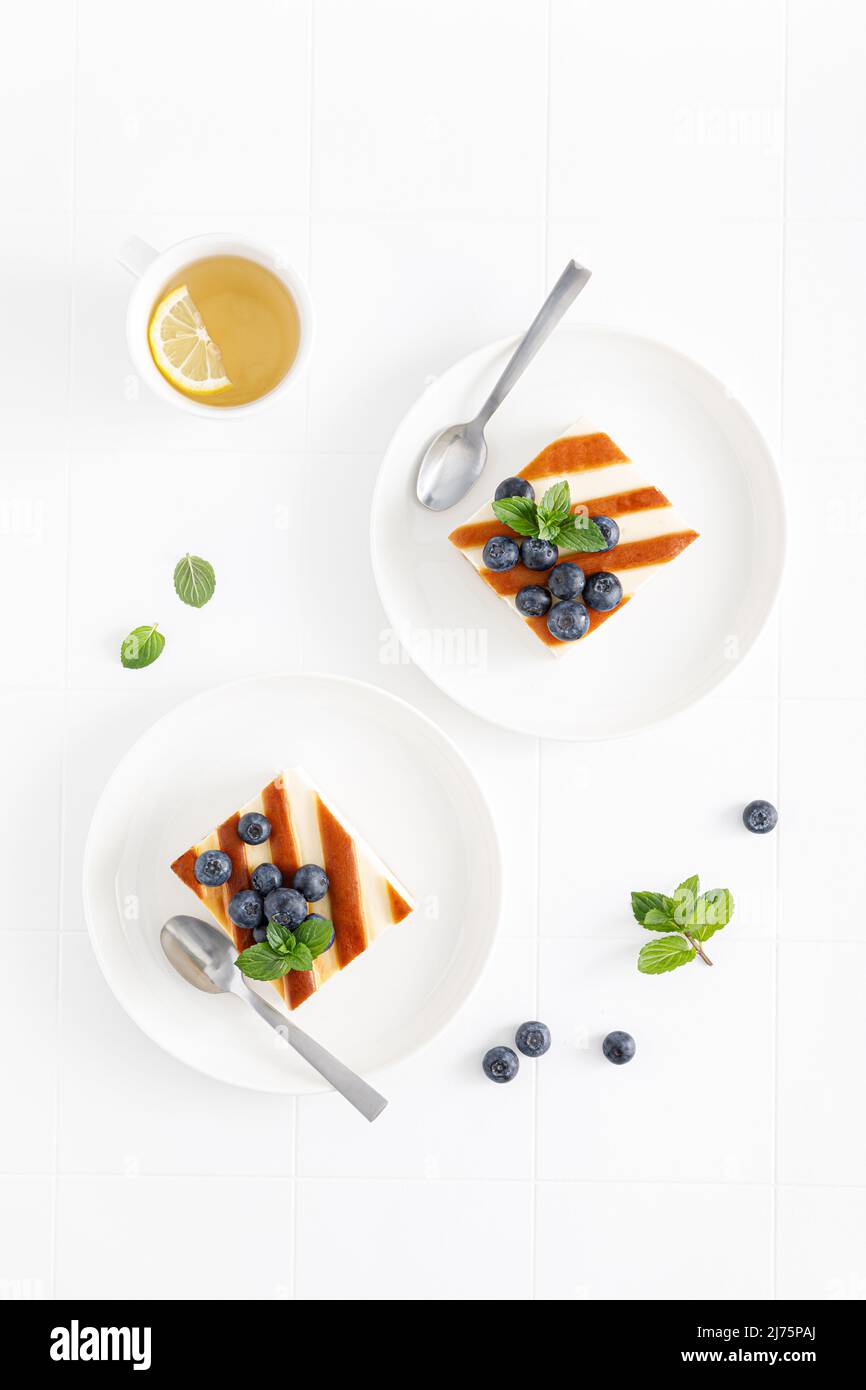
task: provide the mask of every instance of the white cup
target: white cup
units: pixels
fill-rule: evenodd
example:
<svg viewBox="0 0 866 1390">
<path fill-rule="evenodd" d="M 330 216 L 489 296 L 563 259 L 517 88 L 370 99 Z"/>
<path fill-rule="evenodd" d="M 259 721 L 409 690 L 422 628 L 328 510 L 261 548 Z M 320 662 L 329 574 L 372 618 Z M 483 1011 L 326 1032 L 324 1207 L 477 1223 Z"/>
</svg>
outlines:
<svg viewBox="0 0 866 1390">
<path fill-rule="evenodd" d="M 157 395 L 189 413 L 210 419 L 245 416 L 258 412 L 278 400 L 303 371 L 309 358 L 313 332 L 313 314 L 309 292 L 301 276 L 273 252 L 234 236 L 216 234 L 186 239 L 159 253 L 139 237 L 133 237 L 120 248 L 117 259 L 138 279 L 129 298 L 126 324 L 128 348 L 137 373 Z M 280 279 L 292 296 L 299 314 L 299 347 L 289 370 L 279 383 L 263 396 L 249 403 L 216 407 L 189 398 L 171 386 L 156 366 L 148 342 L 148 329 L 152 311 L 159 293 L 180 268 L 194 261 L 217 255 L 241 256 L 264 266 Z"/>
</svg>

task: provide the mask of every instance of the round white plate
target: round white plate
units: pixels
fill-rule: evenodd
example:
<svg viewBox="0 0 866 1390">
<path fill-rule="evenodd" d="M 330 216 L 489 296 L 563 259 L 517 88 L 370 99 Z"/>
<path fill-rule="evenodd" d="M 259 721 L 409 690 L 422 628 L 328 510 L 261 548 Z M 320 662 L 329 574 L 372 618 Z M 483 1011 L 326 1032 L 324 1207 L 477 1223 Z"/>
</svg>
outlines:
<svg viewBox="0 0 866 1390">
<path fill-rule="evenodd" d="M 429 387 L 404 418 L 384 456 L 370 518 L 372 554 L 378 588 L 390 622 L 415 661 L 444 692 L 482 718 L 524 732 L 555 739 L 586 740 L 623 736 L 679 712 L 719 684 L 751 647 L 770 612 L 781 580 L 786 529 L 780 479 L 766 444 L 749 415 L 717 379 L 692 360 L 653 340 L 602 327 L 560 328 L 488 425 L 489 458 L 483 475 L 464 501 L 443 514 L 426 511 L 414 497 L 418 461 L 429 439 L 443 426 L 473 417 L 510 356 L 517 339 L 492 344 L 460 361 Z M 557 659 L 553 658 L 446 538 L 493 494 L 498 481 L 516 472 L 582 414 L 614 439 L 701 535 L 684 554 L 663 568 L 619 615 Z"/>
<path fill-rule="evenodd" d="M 499 909 L 500 867 L 496 833 L 484 798 L 457 750 L 436 726 L 401 700 L 367 684 L 324 675 L 274 675 L 225 685 L 184 703 L 154 725 L 126 755 L 108 782 L 92 821 L 85 855 L 84 894 L 89 931 L 101 968 L 120 1003 L 146 1033 L 175 1057 L 221 1080 L 261 1090 L 299 1094 L 326 1089 L 316 1074 L 234 997 L 204 995 L 185 983 L 166 961 L 158 941 L 161 924 L 174 913 L 208 914 L 170 870 L 171 861 L 289 765 L 302 765 L 416 898 L 419 908 L 405 923 L 392 925 L 373 945 L 297 1010 L 294 1020 L 354 1069 L 366 1075 L 401 1059 L 431 1039 L 461 1007 L 480 974 L 494 938 Z M 261 985 L 264 996 L 279 1004 L 272 987 Z"/>
</svg>

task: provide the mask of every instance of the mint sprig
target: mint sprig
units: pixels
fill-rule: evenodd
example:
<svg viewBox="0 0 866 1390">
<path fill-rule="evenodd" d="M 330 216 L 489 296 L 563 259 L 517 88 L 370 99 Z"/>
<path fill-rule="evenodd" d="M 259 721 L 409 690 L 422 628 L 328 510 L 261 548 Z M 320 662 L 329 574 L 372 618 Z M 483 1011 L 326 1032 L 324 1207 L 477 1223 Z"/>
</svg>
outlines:
<svg viewBox="0 0 866 1390">
<path fill-rule="evenodd" d="M 694 875 L 683 881 L 671 895 L 641 891 L 631 893 L 632 912 L 639 924 L 647 930 L 666 934 L 642 947 L 638 959 L 638 971 L 649 974 L 665 973 L 690 962 L 698 955 L 708 966 L 713 964 L 703 949 L 703 944 L 730 922 L 734 911 L 733 897 L 729 889 L 714 889 L 701 894 L 698 875 Z"/>
<path fill-rule="evenodd" d="M 235 963 L 244 975 L 253 979 L 271 981 L 282 977 L 292 970 L 310 971 L 314 959 L 329 948 L 333 935 L 333 924 L 325 919 L 302 922 L 295 931 L 275 923 L 268 923 L 266 941 L 254 945 L 239 953 Z"/>
<path fill-rule="evenodd" d="M 595 552 L 605 550 L 607 543 L 599 527 L 587 515 L 572 512 L 569 485 L 566 480 L 552 485 L 543 495 L 539 502 L 527 497 L 514 497 L 493 501 L 492 508 L 497 519 L 521 536 L 536 537 L 556 545 L 562 551 Z"/>
</svg>

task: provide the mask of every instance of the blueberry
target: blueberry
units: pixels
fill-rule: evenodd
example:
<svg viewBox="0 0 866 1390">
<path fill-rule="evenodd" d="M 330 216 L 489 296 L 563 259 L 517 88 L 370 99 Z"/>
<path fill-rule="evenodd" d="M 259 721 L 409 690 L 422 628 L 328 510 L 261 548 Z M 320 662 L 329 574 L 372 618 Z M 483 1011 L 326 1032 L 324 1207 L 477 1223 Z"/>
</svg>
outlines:
<svg viewBox="0 0 866 1390">
<path fill-rule="evenodd" d="M 743 812 L 743 821 L 747 829 L 758 834 L 766 834 L 774 829 L 778 820 L 778 813 L 775 807 L 769 802 L 765 800 L 754 800 L 747 805 Z"/>
<path fill-rule="evenodd" d="M 264 913 L 268 920 L 282 926 L 294 928 L 304 920 L 307 914 L 306 901 L 301 894 L 290 888 L 279 887 L 273 890 L 266 897 L 264 903 Z"/>
<path fill-rule="evenodd" d="M 306 902 L 312 902 L 317 901 L 326 895 L 329 889 L 329 879 L 323 868 L 313 864 L 304 864 L 297 870 L 291 881 L 291 887 L 303 896 Z"/>
<path fill-rule="evenodd" d="M 270 820 L 265 816 L 257 812 L 251 812 L 242 816 L 238 823 L 237 832 L 240 838 L 247 844 L 256 845 L 265 841 L 270 837 L 272 829 Z"/>
<path fill-rule="evenodd" d="M 217 850 L 207 850 L 200 854 L 195 861 L 194 874 L 197 881 L 204 886 L 215 887 L 224 884 L 231 876 L 233 866 L 230 856 L 225 852 Z"/>
<path fill-rule="evenodd" d="M 235 894 L 229 902 L 228 914 L 232 922 L 239 927 L 255 928 L 261 925 L 263 919 L 262 902 L 260 896 L 251 889 L 244 889 Z"/>
<path fill-rule="evenodd" d="M 620 602 L 622 598 L 622 587 L 620 581 L 614 574 L 604 571 L 598 571 L 587 579 L 583 594 L 584 601 L 589 607 L 601 612 L 608 612 L 615 608 Z"/>
<path fill-rule="evenodd" d="M 571 562 L 563 562 L 555 565 L 548 578 L 547 582 L 552 594 L 559 599 L 571 599 L 579 597 L 584 590 L 585 580 L 584 572 L 580 566 Z"/>
<path fill-rule="evenodd" d="M 520 557 L 520 549 L 517 542 L 512 538 L 500 535 L 489 538 L 483 549 L 482 558 L 484 566 L 491 571 L 499 572 L 511 570 L 516 566 Z"/>
<path fill-rule="evenodd" d="M 517 594 L 515 599 L 516 607 L 522 615 L 535 617 L 545 615 L 551 607 L 552 597 L 548 589 L 539 585 L 528 585 L 521 589 Z"/>
<path fill-rule="evenodd" d="M 635 1056 L 636 1046 L 633 1037 L 624 1031 L 613 1031 L 606 1036 L 603 1042 L 603 1053 L 608 1060 L 617 1065 L 622 1065 L 630 1061 Z"/>
<path fill-rule="evenodd" d="M 484 1056 L 482 1065 L 485 1075 L 494 1082 L 502 1084 L 513 1080 L 519 1070 L 519 1059 L 511 1048 L 504 1046 L 496 1046 L 489 1050 Z"/>
<path fill-rule="evenodd" d="M 523 539 L 520 549 L 520 553 L 523 564 L 528 568 L 534 570 L 547 570 L 556 564 L 558 557 L 558 550 L 557 546 L 548 541 L 533 537 Z"/>
<path fill-rule="evenodd" d="M 515 1044 L 520 1052 L 529 1057 L 540 1057 L 549 1050 L 551 1043 L 550 1031 L 546 1025 L 537 1021 L 530 1021 L 522 1024 L 518 1029 L 515 1036 Z"/>
<path fill-rule="evenodd" d="M 283 875 L 279 868 L 271 862 L 263 862 L 254 869 L 251 876 L 253 888 L 260 894 L 265 896 L 275 889 L 280 888 L 283 884 Z"/>
<path fill-rule="evenodd" d="M 553 637 L 561 641 L 573 641 L 582 638 L 589 628 L 589 617 L 584 604 L 576 600 L 565 600 L 555 605 L 548 614 L 547 621 L 548 630 Z"/>
<path fill-rule="evenodd" d="M 305 923 L 323 922 L 328 920 L 321 915 L 313 913 L 308 915 L 305 920 Z M 332 923 L 331 926 L 331 935 L 328 944 L 323 950 L 328 950 L 332 946 L 335 938 L 335 930 Z"/>
<path fill-rule="evenodd" d="M 264 925 L 252 928 L 253 940 L 255 944 L 263 944 L 267 939 L 267 927 Z"/>
<path fill-rule="evenodd" d="M 606 542 L 604 550 L 610 550 L 618 544 L 620 537 L 620 530 L 616 521 L 611 518 L 603 516 L 593 516 L 589 519 L 598 526 Z"/>
<path fill-rule="evenodd" d="M 497 487 L 495 493 L 495 500 L 501 500 L 514 497 L 525 497 L 534 500 L 535 494 L 532 485 L 524 478 L 513 476 L 502 481 Z"/>
</svg>

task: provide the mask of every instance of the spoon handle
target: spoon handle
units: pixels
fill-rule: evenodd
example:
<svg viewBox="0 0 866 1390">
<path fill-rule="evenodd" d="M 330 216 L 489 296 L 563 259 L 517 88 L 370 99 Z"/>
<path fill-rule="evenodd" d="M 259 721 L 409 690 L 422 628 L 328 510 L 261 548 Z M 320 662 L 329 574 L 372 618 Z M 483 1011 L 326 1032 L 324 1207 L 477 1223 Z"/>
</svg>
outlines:
<svg viewBox="0 0 866 1390">
<path fill-rule="evenodd" d="M 348 1067 L 252 990 L 244 986 L 243 997 L 260 1017 L 266 1022 L 369 1121 L 375 1120 L 387 1105 L 387 1100 Z"/>
<path fill-rule="evenodd" d="M 591 276 L 588 269 L 571 260 L 562 273 L 522 339 L 475 420 L 482 429 L 505 398 Z"/>
</svg>

